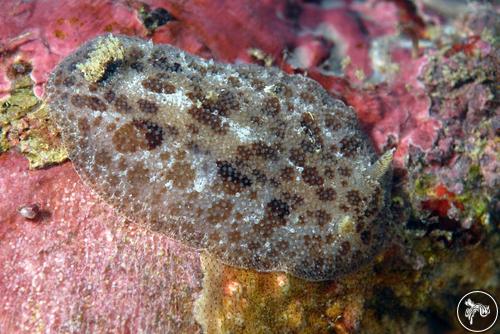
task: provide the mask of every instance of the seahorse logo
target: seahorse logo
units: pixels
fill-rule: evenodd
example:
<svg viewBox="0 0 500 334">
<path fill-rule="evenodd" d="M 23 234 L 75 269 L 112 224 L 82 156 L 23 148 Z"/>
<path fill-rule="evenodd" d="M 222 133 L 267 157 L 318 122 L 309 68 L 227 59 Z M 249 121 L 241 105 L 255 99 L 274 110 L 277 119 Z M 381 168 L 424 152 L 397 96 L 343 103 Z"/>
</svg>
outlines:
<svg viewBox="0 0 500 334">
<path fill-rule="evenodd" d="M 483 291 L 478 290 L 467 293 L 463 296 L 457 306 L 457 316 L 460 323 L 466 330 L 477 333 L 484 332 L 492 328 L 495 324 L 498 317 L 498 306 L 493 296 Z"/>
<path fill-rule="evenodd" d="M 473 320 L 474 316 L 478 311 L 480 315 L 480 316 L 484 318 L 490 314 L 490 310 L 489 306 L 484 305 L 480 303 L 475 303 L 470 299 L 465 300 L 465 305 L 469 307 L 465 310 L 465 316 L 468 318 L 471 325 L 473 324 Z"/>
</svg>

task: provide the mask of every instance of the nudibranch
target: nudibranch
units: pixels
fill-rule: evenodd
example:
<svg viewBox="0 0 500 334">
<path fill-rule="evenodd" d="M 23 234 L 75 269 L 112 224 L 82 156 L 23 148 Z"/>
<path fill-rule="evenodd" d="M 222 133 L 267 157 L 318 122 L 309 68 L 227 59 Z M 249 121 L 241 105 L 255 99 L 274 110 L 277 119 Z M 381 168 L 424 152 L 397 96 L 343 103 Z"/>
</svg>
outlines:
<svg viewBox="0 0 500 334">
<path fill-rule="evenodd" d="M 308 280 L 327 280 L 352 271 L 371 260 L 380 250 L 392 225 L 388 207 L 392 151 L 378 158 L 366 135 L 360 130 L 354 110 L 331 96 L 316 82 L 301 75 L 288 75 L 278 69 L 246 64 L 224 64 L 200 58 L 168 45 L 155 45 L 142 39 L 107 34 L 88 42 L 61 62 L 53 72 L 47 85 L 47 99 L 52 117 L 61 131 L 63 140 L 78 174 L 98 195 L 126 217 L 194 248 L 207 251 L 229 265 L 261 271 L 283 271 Z"/>
</svg>

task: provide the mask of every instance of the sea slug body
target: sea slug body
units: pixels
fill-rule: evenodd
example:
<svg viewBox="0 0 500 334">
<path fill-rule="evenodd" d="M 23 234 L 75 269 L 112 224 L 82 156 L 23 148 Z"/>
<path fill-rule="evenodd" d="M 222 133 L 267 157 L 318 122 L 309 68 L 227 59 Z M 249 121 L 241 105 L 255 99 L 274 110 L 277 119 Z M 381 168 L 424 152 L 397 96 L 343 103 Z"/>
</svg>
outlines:
<svg viewBox="0 0 500 334">
<path fill-rule="evenodd" d="M 379 161 L 369 141 L 359 128 L 354 111 L 331 96 L 317 83 L 300 75 L 288 75 L 277 69 L 250 65 L 221 64 L 194 56 L 168 45 L 156 45 L 144 40 L 122 36 L 105 35 L 88 42 L 58 65 L 47 84 L 47 99 L 52 117 L 59 127 L 75 167 L 81 178 L 105 200 L 126 216 L 159 232 L 197 249 L 205 249 L 230 265 L 262 271 L 284 271 L 307 280 L 325 280 L 349 272 L 370 261 L 383 245 L 386 234 L 391 225 L 387 205 L 388 199 L 390 155 L 384 155 Z"/>
</svg>

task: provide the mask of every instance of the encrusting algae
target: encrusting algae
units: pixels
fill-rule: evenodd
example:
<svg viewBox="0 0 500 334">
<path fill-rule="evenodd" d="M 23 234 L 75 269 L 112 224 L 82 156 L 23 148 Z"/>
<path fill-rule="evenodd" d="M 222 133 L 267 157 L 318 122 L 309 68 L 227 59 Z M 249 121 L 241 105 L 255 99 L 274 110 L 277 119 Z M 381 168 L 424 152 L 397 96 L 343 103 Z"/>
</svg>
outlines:
<svg viewBox="0 0 500 334">
<path fill-rule="evenodd" d="M 16 147 L 28 159 L 30 169 L 41 168 L 54 164 L 59 163 L 67 159 L 67 152 L 60 142 L 59 134 L 55 126 L 50 120 L 46 105 L 36 97 L 33 91 L 33 82 L 29 75 L 32 69 L 32 65 L 23 60 L 19 60 L 11 65 L 7 72 L 9 77 L 12 81 L 12 85 L 9 98 L 2 102 L 0 106 L 0 153 Z"/>
<path fill-rule="evenodd" d="M 88 60 L 75 66 L 83 73 L 84 78 L 89 82 L 95 82 L 102 79 L 107 70 L 109 71 L 109 66 L 118 66 L 120 61 L 124 59 L 124 51 L 120 41 L 116 38 L 112 36 L 108 38 L 100 40 L 98 46 L 89 55 Z"/>
</svg>

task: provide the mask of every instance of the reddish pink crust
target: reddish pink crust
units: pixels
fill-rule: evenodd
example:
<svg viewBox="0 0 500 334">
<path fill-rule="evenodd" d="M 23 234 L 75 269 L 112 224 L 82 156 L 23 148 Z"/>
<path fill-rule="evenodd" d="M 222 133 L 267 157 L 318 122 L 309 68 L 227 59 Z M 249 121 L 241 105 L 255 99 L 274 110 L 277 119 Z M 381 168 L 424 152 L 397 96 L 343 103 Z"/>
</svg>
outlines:
<svg viewBox="0 0 500 334">
<path fill-rule="evenodd" d="M 118 329 L 131 332 L 147 331 L 153 327 L 155 331 L 196 332 L 198 328 L 191 316 L 192 302 L 200 288 L 201 272 L 198 255 L 181 246 L 158 235 L 125 223 L 83 185 L 69 162 L 46 170 L 28 171 L 26 159 L 14 152 L 0 155 L 0 264 L 0 333 L 17 333 L 41 327 L 50 332 L 73 331 L 80 332 L 99 332 Z M 37 202 L 41 210 L 38 219 L 29 220 L 21 216 L 17 211 L 20 206 Z M 169 313 L 170 317 L 160 316 Z"/>
<path fill-rule="evenodd" d="M 434 144 L 439 159 L 456 143 L 464 140 L 464 134 L 448 135 L 437 140 L 439 129 L 446 128 L 436 114 L 429 115 L 428 89 L 416 88 L 409 93 L 404 90 L 404 83 L 417 83 L 430 50 L 423 48 L 415 60 L 407 53 L 400 51 L 394 60 L 404 71 L 399 81 L 364 90 L 350 84 L 355 66 L 363 68 L 367 75 L 372 72 L 366 47 L 356 48 L 356 44 L 395 34 L 401 21 L 400 11 L 396 4 L 406 2 L 372 0 L 361 4 L 352 0 L 350 14 L 336 21 L 327 19 L 348 11 L 342 8 L 324 11 L 315 23 L 310 17 L 320 11 L 311 4 L 305 5 L 297 29 L 284 31 L 283 27 L 294 26 L 290 21 L 268 16 L 270 12 L 283 16 L 286 1 L 271 0 L 255 1 L 251 12 L 237 5 L 238 1 L 228 1 L 229 7 L 219 0 L 191 1 L 180 0 L 146 1 L 153 7 L 164 6 L 179 19 L 157 29 L 152 38 L 155 42 L 173 44 L 187 51 L 206 57 L 214 56 L 230 61 L 240 58 L 250 60 L 244 49 L 249 46 L 260 48 L 265 52 L 277 56 L 286 43 L 297 41 L 296 45 L 305 45 L 314 60 L 306 71 L 337 97 L 342 96 L 357 109 L 360 121 L 369 132 L 378 150 L 394 145 L 396 162 L 407 172 L 410 143 L 415 143 L 428 154 Z M 55 202 L 61 186 L 79 182 L 70 164 L 35 172 L 27 172 L 25 159 L 14 153 L 0 155 L 0 333 L 32 332 L 44 325 L 49 330 L 57 331 L 66 319 L 81 320 L 82 330 L 96 328 L 105 331 L 137 332 L 139 322 L 137 308 L 140 292 L 129 293 L 128 297 L 108 291 L 103 292 L 96 306 L 111 301 L 116 313 L 110 312 L 111 307 L 98 308 L 85 303 L 77 304 L 84 294 L 90 300 L 98 297 L 84 289 L 83 270 L 98 262 L 96 253 L 91 263 L 86 263 L 81 256 L 87 248 L 83 236 L 94 233 L 102 241 L 106 228 L 93 218 L 80 211 L 71 211 L 71 205 L 58 208 L 69 216 L 79 217 L 79 225 L 71 218 L 63 225 L 27 223 L 17 212 L 18 207 L 35 198 Z M 86 41 L 106 31 L 144 37 L 147 32 L 136 17 L 134 9 L 124 6 L 125 1 L 65 1 L 64 6 L 57 1 L 33 1 L 3 0 L 0 16 L 0 100 L 8 95 L 11 83 L 5 72 L 18 57 L 32 62 L 37 96 L 43 96 L 43 87 L 50 72 L 60 60 Z M 315 36 L 300 27 L 305 24 L 312 29 L 324 23 L 334 27 L 345 25 L 339 42 L 350 46 L 347 53 L 353 64 L 348 67 L 348 79 L 324 75 L 317 68 L 331 44 L 322 47 Z M 467 179 L 468 166 L 455 157 L 440 164 L 429 167 L 441 179 L 450 180 L 449 189 L 458 192 L 463 188 L 461 181 Z M 493 139 L 488 139 L 486 158 L 481 160 L 480 169 L 486 183 L 493 188 L 498 186 L 498 163 Z M 465 104 L 470 100 L 480 103 L 487 100 L 479 85 L 470 83 L 473 99 L 469 95 L 445 101 L 450 108 L 443 110 L 444 119 L 451 118 L 456 104 Z M 77 275 L 66 283 L 70 288 L 66 290 L 60 289 L 56 279 L 57 270 L 66 270 L 63 279 L 69 275 L 65 265 L 78 267 Z M 115 268 L 110 275 L 122 281 L 122 287 L 139 286 L 137 276 L 126 282 L 131 267 L 120 271 Z M 473 24 L 477 37 L 485 27 L 491 26 L 495 11 L 491 10 L 486 20 L 480 17 Z M 466 50 L 488 53 L 491 48 L 485 41 L 469 43 Z M 149 239 L 148 246 L 167 242 L 155 239 L 141 230 L 127 227 L 140 236 L 133 240 Z M 78 184 L 74 200 L 95 199 Z M 102 248 L 109 255 L 115 242 L 92 244 L 96 252 Z M 439 25 L 445 22 L 445 17 L 431 17 L 427 7 L 425 20 Z M 33 261 L 33 254 L 43 249 L 45 243 L 52 252 Z M 103 277 L 96 268 L 86 278 L 98 283 Z M 187 268 L 192 271 L 194 280 L 198 278 L 197 265 L 188 262 Z M 101 318 L 115 321 L 99 328 L 93 327 Z M 130 316 L 115 322 L 121 310 L 127 310 Z M 277 64 L 288 71 L 293 69 L 278 57 Z M 57 253 L 70 260 L 62 264 L 55 261 Z M 47 276 L 31 285 L 31 280 L 42 272 Z M 106 209 L 97 205 L 111 221 L 115 219 Z M 158 260 L 149 253 L 142 263 Z M 140 247 L 127 246 L 132 257 Z M 224 15 L 225 20 L 219 19 L 227 7 L 233 15 Z M 231 36 L 225 41 L 217 37 L 222 32 Z M 147 329 L 160 331 L 165 328 L 159 324 Z M 147 301 L 140 306 L 147 312 L 155 310 L 145 307 Z M 75 246 L 59 240 L 75 240 Z M 85 312 L 82 319 L 73 310 Z M 191 286 L 198 287 L 199 281 L 190 281 Z M 396 137 L 392 145 L 389 139 L 391 134 Z M 40 295 L 35 292 L 34 287 L 41 287 Z M 159 295 L 159 300 L 164 300 L 166 292 Z M 463 22 L 460 31 L 471 22 Z M 462 47 L 458 44 L 454 51 L 459 52 Z M 83 25 L 73 20 L 76 15 Z M 361 23 L 366 30 L 360 34 Z M 73 230 L 82 232 L 73 236 Z M 153 288 L 160 286 L 161 278 Z M 28 273 L 30 263 L 33 271 Z M 41 304 L 48 299 L 50 304 Z"/>
<path fill-rule="evenodd" d="M 342 97 L 357 110 L 359 117 L 379 150 L 384 148 L 391 136 L 400 144 L 395 155 L 396 160 L 401 166 L 408 153 L 408 145 L 413 144 L 427 151 L 436 139 L 439 122 L 427 115 L 429 104 L 422 88 L 417 88 L 420 71 L 426 61 L 425 56 L 413 60 L 409 53 L 396 49 L 393 62 L 403 65 L 398 81 L 372 89 L 362 90 L 355 88 L 339 77 L 326 76 L 318 72 L 318 67 L 327 57 L 333 44 L 335 50 L 344 50 L 338 56 L 350 58 L 350 63 L 346 68 L 346 79 L 358 83 L 355 72 L 361 69 L 366 76 L 372 75 L 369 53 L 369 45 L 375 38 L 395 33 L 401 12 L 394 3 L 371 2 L 348 9 L 342 7 L 325 10 L 313 5 L 304 4 L 298 9 L 291 8 L 282 1 L 254 2 L 244 8 L 234 1 L 191 1 L 147 1 L 151 8 L 162 6 L 172 13 L 177 20 L 159 28 L 151 35 L 153 42 L 172 44 L 188 52 L 229 62 L 240 61 L 250 62 L 255 61 L 248 53 L 249 48 L 258 48 L 275 59 L 276 63 L 286 70 L 292 70 L 282 57 L 283 49 L 292 52 L 296 48 L 305 49 L 309 74 L 333 93 Z M 104 32 L 111 32 L 146 37 L 147 32 L 138 19 L 133 8 L 128 7 L 121 3 L 96 3 L 76 2 L 70 6 L 23 4 L 8 2 L 2 18 L 6 28 L 0 31 L 0 37 L 4 48 L 15 51 L 35 64 L 32 75 L 37 85 L 35 91 L 40 97 L 49 73 L 60 60 L 84 42 Z M 8 92 L 9 81 L 0 70 L 0 97 Z M 332 32 L 333 40 L 328 41 L 326 37 L 308 32 L 298 34 L 302 30 L 312 31 L 321 29 Z M 405 92 L 405 83 L 411 83 L 414 88 L 412 92 Z M 8 57 L 7 65 L 13 62 L 14 57 Z M 301 27 L 295 33 L 293 26 Z"/>
</svg>

